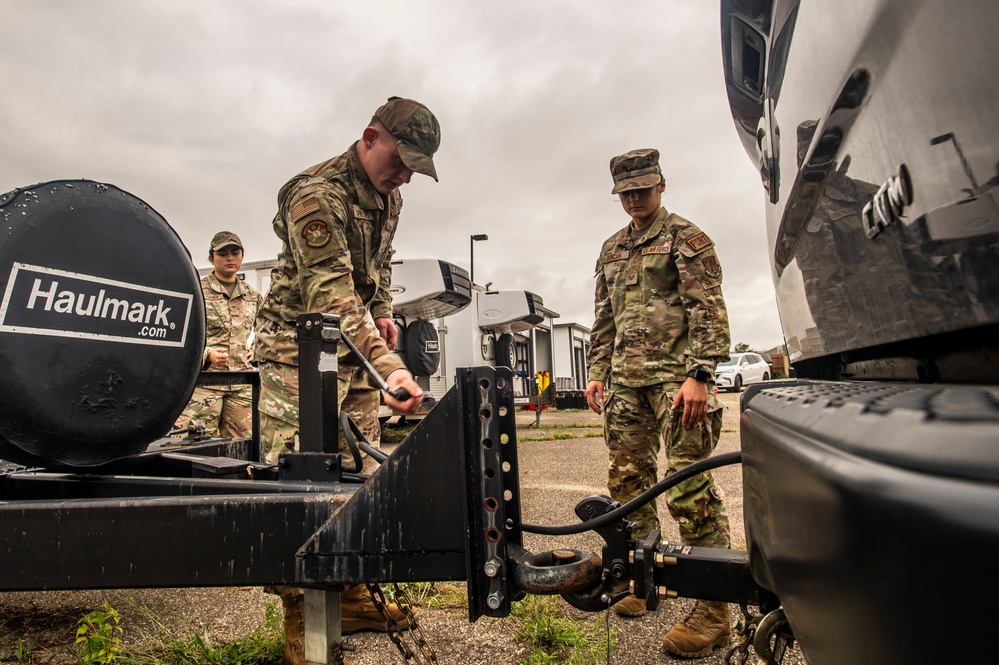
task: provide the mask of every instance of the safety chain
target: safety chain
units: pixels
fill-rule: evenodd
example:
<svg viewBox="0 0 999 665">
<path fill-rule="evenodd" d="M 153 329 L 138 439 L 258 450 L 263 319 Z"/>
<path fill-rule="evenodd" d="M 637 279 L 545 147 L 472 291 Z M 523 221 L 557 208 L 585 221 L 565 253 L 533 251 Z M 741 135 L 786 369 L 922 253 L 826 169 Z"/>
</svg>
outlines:
<svg viewBox="0 0 999 665">
<path fill-rule="evenodd" d="M 749 645 L 753 644 L 753 649 L 757 656 L 759 665 L 781 665 L 794 641 L 793 636 L 777 632 L 787 624 L 782 607 L 763 616 L 752 614 L 746 605 L 740 605 L 743 615 L 737 622 L 734 628 L 735 632 L 741 639 L 726 653 L 725 660 L 726 665 L 745 665 L 749 657 Z"/>
<path fill-rule="evenodd" d="M 749 647 L 753 642 L 757 627 L 763 616 L 751 614 L 746 604 L 741 604 L 742 615 L 736 623 L 734 630 L 736 635 L 740 637 L 739 641 L 727 651 L 725 658 L 726 665 L 745 665 L 749 657 Z"/>
<path fill-rule="evenodd" d="M 407 642 L 406 629 L 402 628 L 392 615 L 388 608 L 388 603 L 381 587 L 377 584 L 368 583 L 367 586 L 375 606 L 386 622 L 388 636 L 396 646 L 406 663 L 410 663 L 440 665 L 435 650 L 429 642 L 412 609 L 412 603 L 405 591 L 396 583 L 393 587 L 398 607 L 407 619 L 409 624 L 408 637 L 419 649 L 419 654 L 411 648 Z"/>
</svg>

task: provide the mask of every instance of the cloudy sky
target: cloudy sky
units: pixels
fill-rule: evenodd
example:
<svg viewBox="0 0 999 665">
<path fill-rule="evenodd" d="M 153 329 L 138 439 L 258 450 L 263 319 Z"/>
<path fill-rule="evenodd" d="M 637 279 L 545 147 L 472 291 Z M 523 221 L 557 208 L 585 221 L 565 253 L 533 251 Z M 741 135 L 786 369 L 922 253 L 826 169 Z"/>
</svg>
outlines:
<svg viewBox="0 0 999 665">
<path fill-rule="evenodd" d="M 0 192 L 55 179 L 85 178 L 114 184 L 148 202 L 178 231 L 199 267 L 206 267 L 208 239 L 219 229 L 235 230 L 245 242 L 247 262 L 275 257 L 280 246 L 271 229 L 277 190 L 295 172 L 344 151 L 359 135 L 374 110 L 391 94 L 418 99 L 433 109 L 442 126 L 442 145 L 435 160 L 441 182 L 417 175 L 402 191 L 405 204 L 395 245 L 398 258 L 433 257 L 469 267 L 469 234 L 486 232 L 490 240 L 476 243 L 475 280 L 499 289 L 526 289 L 538 294 L 565 322 L 592 323 L 593 267 L 602 240 L 629 221 L 610 191 L 609 157 L 638 147 L 659 147 L 667 183 L 665 207 L 693 220 L 717 242 L 734 340 L 764 350 L 782 342 L 765 243 L 763 193 L 759 180 L 735 133 L 726 102 L 721 66 L 718 3 L 706 0 L 634 1 L 505 0 L 501 4 L 436 0 L 87 0 L 5 0 L 1 6 L 5 29 L 0 45 Z"/>
</svg>

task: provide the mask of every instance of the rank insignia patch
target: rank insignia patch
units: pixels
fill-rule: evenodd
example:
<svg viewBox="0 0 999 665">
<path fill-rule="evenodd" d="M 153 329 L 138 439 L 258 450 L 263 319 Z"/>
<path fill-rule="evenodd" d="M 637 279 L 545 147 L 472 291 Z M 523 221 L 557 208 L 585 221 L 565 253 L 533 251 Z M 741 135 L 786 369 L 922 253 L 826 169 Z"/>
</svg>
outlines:
<svg viewBox="0 0 999 665">
<path fill-rule="evenodd" d="M 328 244 L 331 238 L 331 232 L 329 227 L 325 221 L 318 220 L 310 223 L 305 226 L 302 231 L 302 236 L 309 247 L 314 248 L 320 248 Z"/>
</svg>

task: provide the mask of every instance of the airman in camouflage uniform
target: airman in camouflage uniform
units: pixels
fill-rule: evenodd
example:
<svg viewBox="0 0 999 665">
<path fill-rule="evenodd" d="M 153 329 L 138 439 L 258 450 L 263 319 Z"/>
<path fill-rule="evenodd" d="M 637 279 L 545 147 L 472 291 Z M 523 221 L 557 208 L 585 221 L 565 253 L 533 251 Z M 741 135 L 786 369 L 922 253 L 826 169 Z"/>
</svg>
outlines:
<svg viewBox="0 0 999 665">
<path fill-rule="evenodd" d="M 248 340 L 262 299 L 259 292 L 235 276 L 242 264 L 243 246 L 237 235 L 230 232 L 218 232 L 210 244 L 209 259 L 216 269 L 201 279 L 206 315 L 206 346 L 203 358 L 203 371 L 254 371 L 249 362 Z M 199 386 L 195 390 L 190 403 L 176 423 L 175 428 L 203 425 L 207 435 L 240 438 L 251 437 L 252 390 L 250 386 Z"/>
<path fill-rule="evenodd" d="M 633 218 L 630 224 L 604 241 L 596 266 L 595 320 L 591 333 L 587 402 L 594 411 L 604 414 L 604 430 L 609 452 L 608 487 L 613 498 L 625 504 L 657 482 L 660 443 L 667 442 L 668 475 L 712 454 L 721 431 L 722 406 L 713 393 L 715 365 L 728 357 L 730 338 L 727 313 L 721 290 L 722 273 L 712 240 L 693 223 L 661 207 L 664 185 L 657 149 L 635 150 L 610 160 L 615 194 L 619 194 L 625 211 Z M 721 491 L 707 472 L 679 484 L 668 491 L 668 508 L 678 524 L 683 541 L 688 545 L 729 548 L 730 531 Z M 698 602 L 695 611 L 666 635 L 663 646 L 672 653 L 689 657 L 705 655 L 729 637 L 726 604 Z M 635 539 L 643 537 L 660 526 L 654 501 L 629 516 L 636 523 Z M 614 607 L 623 616 L 640 616 L 646 612 L 644 600 L 629 596 Z"/>
<path fill-rule="evenodd" d="M 394 97 L 378 109 L 359 141 L 341 155 L 302 171 L 281 188 L 273 228 L 283 244 L 265 303 L 258 316 L 255 352 L 261 374 L 261 436 L 267 461 L 276 461 L 278 454 L 295 450 L 298 426 L 298 405 L 296 319 L 301 312 L 339 313 L 341 329 L 393 388 L 404 386 L 413 397 L 402 404 L 385 395 L 386 403 L 399 412 L 413 412 L 422 400 L 422 392 L 393 348 L 395 337 L 390 294 L 392 244 L 403 200 L 397 189 L 410 180 L 413 171 L 436 177 L 432 156 L 439 144 L 440 128 L 433 114 L 419 102 Z M 359 425 L 376 445 L 379 392 L 368 383 L 358 362 L 343 344 L 339 349 L 339 407 L 360 419 Z"/>
<path fill-rule="evenodd" d="M 432 157 L 440 143 L 440 125 L 426 106 L 412 100 L 393 97 L 377 110 L 359 140 L 341 155 L 307 169 L 281 187 L 273 229 L 283 243 L 267 297 L 257 317 L 255 352 L 261 377 L 261 441 L 267 461 L 274 462 L 280 454 L 298 449 L 298 357 L 295 325 L 299 313 L 316 312 L 339 314 L 341 329 L 392 388 L 404 388 L 412 397 L 401 402 L 386 394 L 384 402 L 396 412 L 414 413 L 424 394 L 393 349 L 396 335 L 390 297 L 392 243 L 403 201 L 397 189 L 418 172 L 438 179 Z M 350 415 L 373 444 L 377 446 L 379 394 L 344 343 L 338 348 L 338 407 Z M 385 624 L 362 585 L 344 592 L 341 599 L 342 631 L 347 633 L 363 629 L 385 630 Z M 302 610 L 293 590 L 279 589 L 286 608 L 286 656 L 296 663 L 300 658 L 300 636 L 294 631 Z M 404 628 L 408 620 L 395 606 L 390 606 L 395 619 Z"/>
</svg>

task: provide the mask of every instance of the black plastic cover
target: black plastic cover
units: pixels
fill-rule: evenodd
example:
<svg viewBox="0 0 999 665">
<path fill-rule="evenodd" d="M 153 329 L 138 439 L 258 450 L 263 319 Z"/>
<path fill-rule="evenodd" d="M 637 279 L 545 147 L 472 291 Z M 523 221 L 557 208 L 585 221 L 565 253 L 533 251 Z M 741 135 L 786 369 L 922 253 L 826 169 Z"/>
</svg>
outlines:
<svg viewBox="0 0 999 665">
<path fill-rule="evenodd" d="M 440 345 L 436 326 L 430 321 L 413 321 L 406 327 L 405 342 L 405 360 L 410 371 L 417 376 L 432 376 L 437 370 L 440 363 Z"/>
<path fill-rule="evenodd" d="M 509 333 L 505 333 L 498 338 L 495 345 L 496 351 L 495 357 L 497 366 L 504 366 L 513 369 L 517 367 L 517 353 L 513 335 Z"/>
</svg>

